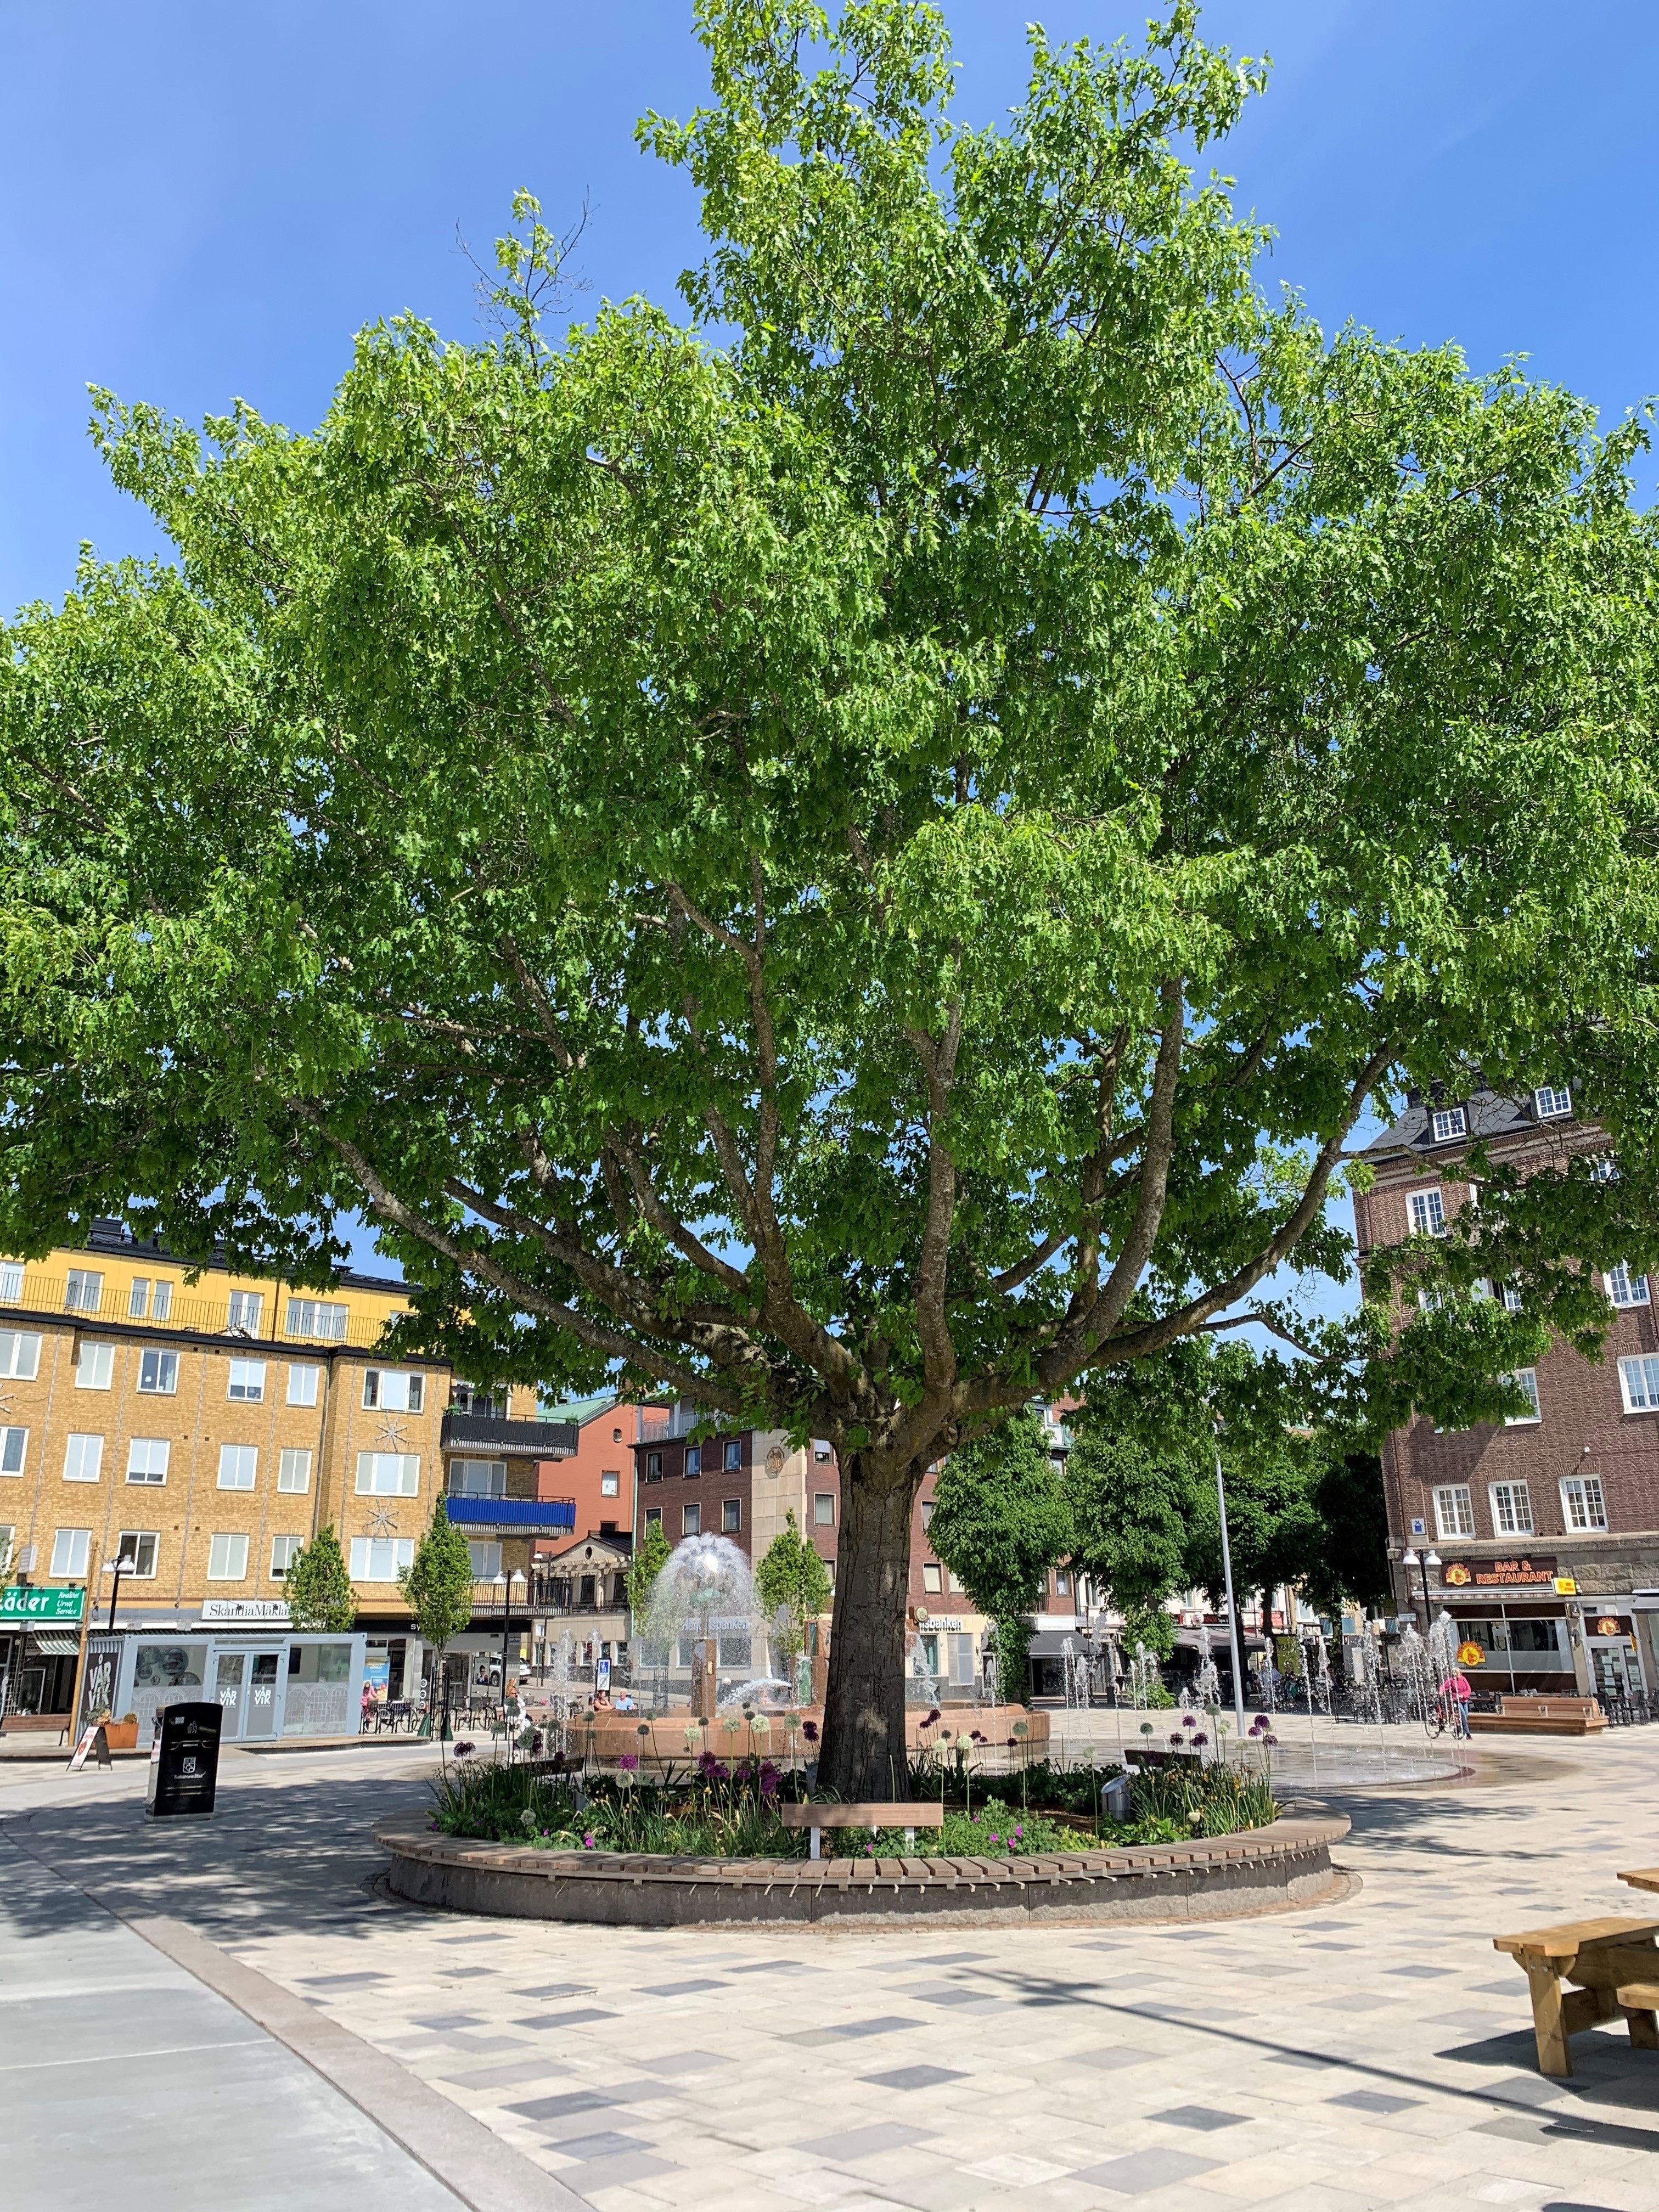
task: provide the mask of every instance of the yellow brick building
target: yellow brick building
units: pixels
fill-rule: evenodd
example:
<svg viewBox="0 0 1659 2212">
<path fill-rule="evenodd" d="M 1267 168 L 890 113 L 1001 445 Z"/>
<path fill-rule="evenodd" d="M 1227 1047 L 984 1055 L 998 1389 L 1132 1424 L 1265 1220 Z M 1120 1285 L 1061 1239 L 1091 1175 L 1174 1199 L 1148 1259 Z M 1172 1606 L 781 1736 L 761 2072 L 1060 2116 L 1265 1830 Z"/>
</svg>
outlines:
<svg viewBox="0 0 1659 2212">
<path fill-rule="evenodd" d="M 536 1498 L 539 1466 L 565 1450 L 562 1431 L 535 1419 L 534 1393 L 476 1393 L 440 1362 L 388 1362 L 374 1350 L 405 1296 L 398 1282 L 349 1273 L 325 1295 L 210 1267 L 194 1282 L 165 1250 L 100 1223 L 83 1249 L 56 1251 L 40 1263 L 0 1260 L 0 1634 L 8 1708 L 65 1711 L 73 1675 L 70 1600 L 40 1594 L 82 1588 L 92 1614 L 106 1623 L 114 1578 L 105 1568 L 125 1553 L 135 1565 L 120 1579 L 116 1623 L 161 1628 L 280 1619 L 287 1559 L 325 1523 L 334 1525 L 359 1595 L 359 1630 L 398 1654 L 392 1674 L 413 1676 L 407 1607 L 397 1585 L 441 1490 L 457 1493 L 451 1514 L 473 1540 L 477 1624 L 467 1644 L 501 1638 L 496 1574 L 527 1573 L 536 1522 Z M 30 1638 L 21 1624 L 57 1607 L 57 1624 Z"/>
</svg>

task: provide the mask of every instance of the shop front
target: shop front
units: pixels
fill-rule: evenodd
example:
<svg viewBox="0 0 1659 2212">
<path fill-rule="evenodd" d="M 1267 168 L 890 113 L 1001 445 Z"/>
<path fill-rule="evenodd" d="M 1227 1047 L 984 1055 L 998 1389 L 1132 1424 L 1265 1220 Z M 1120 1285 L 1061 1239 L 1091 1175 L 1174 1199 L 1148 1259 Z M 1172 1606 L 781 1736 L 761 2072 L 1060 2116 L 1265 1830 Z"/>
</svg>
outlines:
<svg viewBox="0 0 1659 2212">
<path fill-rule="evenodd" d="M 254 1743 L 282 1738 L 349 1735 L 359 1732 L 366 1639 L 362 1636 L 295 1632 L 285 1625 L 199 1622 L 170 1629 L 117 1629 L 119 1650 L 112 1659 L 113 1694 L 107 1702 L 116 1717 L 137 1716 L 140 1744 L 150 1741 L 157 1716 L 174 1702 L 216 1702 L 222 1708 L 222 1741 Z"/>
<path fill-rule="evenodd" d="M 81 1647 L 81 1627 L 86 1594 L 83 1588 L 11 1584 L 0 1589 L 0 1717 L 10 1724 L 61 1729 L 68 1725 Z"/>
<path fill-rule="evenodd" d="M 1442 1561 L 1433 1611 L 1443 1605 L 1455 1626 L 1460 1665 L 1479 1692 L 1576 1694 L 1575 1632 L 1577 1626 L 1577 1584 L 1553 1556 L 1533 1554 L 1486 1558 L 1470 1557 Z"/>
</svg>

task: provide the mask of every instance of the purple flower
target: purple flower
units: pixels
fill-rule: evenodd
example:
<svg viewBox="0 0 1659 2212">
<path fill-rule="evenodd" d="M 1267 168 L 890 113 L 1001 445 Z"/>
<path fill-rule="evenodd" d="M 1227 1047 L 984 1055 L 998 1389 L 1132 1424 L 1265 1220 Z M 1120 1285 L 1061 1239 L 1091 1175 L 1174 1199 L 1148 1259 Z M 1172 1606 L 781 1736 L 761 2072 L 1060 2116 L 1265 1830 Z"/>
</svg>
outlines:
<svg viewBox="0 0 1659 2212">
<path fill-rule="evenodd" d="M 1200 1731 L 1194 1734 L 1192 1739 L 1193 1745 L 1196 1747 L 1206 1745 L 1209 1740 L 1206 1732 Z"/>
<path fill-rule="evenodd" d="M 933 1708 L 920 1724 L 923 1727 L 931 1727 L 936 1725 L 941 1717 L 940 1709 Z"/>
<path fill-rule="evenodd" d="M 817 1741 L 819 1732 L 817 1724 L 809 1719 L 802 1723 L 802 1734 L 809 1742 Z"/>
<path fill-rule="evenodd" d="M 1270 1731 L 1265 1731 L 1261 1740 L 1267 1746 L 1276 1747 L 1278 1742 L 1277 1737 Z"/>
<path fill-rule="evenodd" d="M 473 1755 L 476 1750 L 476 1745 L 471 1741 L 461 1741 L 453 1745 L 453 1756 L 459 1760 Z"/>
<path fill-rule="evenodd" d="M 617 1763 L 620 1770 L 629 1771 L 636 1770 L 640 1764 L 639 1755 L 635 1753 L 624 1753 L 620 1756 Z"/>
<path fill-rule="evenodd" d="M 1011 1853 L 1015 1852 L 1015 1843 L 1011 1839 L 1006 1842 L 1006 1850 Z"/>
<path fill-rule="evenodd" d="M 989 1837 L 989 1841 L 994 1844 L 998 1844 L 1001 1839 L 995 1832 L 992 1832 Z"/>
<path fill-rule="evenodd" d="M 977 1729 L 969 1732 L 972 1741 L 983 1743 L 988 1741 Z"/>
<path fill-rule="evenodd" d="M 1012 1749 L 1017 1748 L 1017 1739 L 1011 1735 L 1006 1740 L 1006 1747 Z"/>
<path fill-rule="evenodd" d="M 1012 1832 L 1015 1838 L 1023 1839 L 1024 1831 L 1022 1826 L 1017 1826 Z"/>
<path fill-rule="evenodd" d="M 1182 1726 L 1188 1729 L 1195 1727 L 1196 1723 L 1194 1716 L 1189 1713 L 1183 1716 Z"/>
<path fill-rule="evenodd" d="M 584 1834 L 582 1840 L 582 1849 L 586 1850 L 592 1850 L 594 1846 L 594 1839 L 592 1832 Z"/>
<path fill-rule="evenodd" d="M 865 1847 L 865 1855 L 873 1855 L 874 1850 L 874 1847 L 873 1844 L 867 1844 Z"/>
<path fill-rule="evenodd" d="M 1170 1734 L 1169 1740 L 1171 1746 L 1179 1747 L 1183 1745 L 1185 1739 L 1180 1731 L 1175 1731 Z"/>
</svg>

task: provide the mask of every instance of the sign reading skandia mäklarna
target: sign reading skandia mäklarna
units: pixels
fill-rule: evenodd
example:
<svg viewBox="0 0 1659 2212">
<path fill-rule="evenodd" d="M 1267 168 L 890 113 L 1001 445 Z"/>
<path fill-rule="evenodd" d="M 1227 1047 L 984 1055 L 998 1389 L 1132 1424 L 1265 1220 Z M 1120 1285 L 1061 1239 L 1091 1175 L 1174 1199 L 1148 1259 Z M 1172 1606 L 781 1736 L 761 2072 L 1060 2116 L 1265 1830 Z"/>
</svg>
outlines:
<svg viewBox="0 0 1659 2212">
<path fill-rule="evenodd" d="M 1443 1568 L 1442 1583 L 1447 1589 L 1509 1589 L 1537 1587 L 1553 1589 L 1558 1564 L 1553 1556 L 1529 1555 L 1499 1559 L 1449 1562 Z"/>
<path fill-rule="evenodd" d="M 285 1626 L 291 1622 L 290 1608 L 284 1600 L 204 1599 L 199 1617 L 204 1624 L 241 1624 Z"/>
<path fill-rule="evenodd" d="M 44 1588 L 14 1583 L 0 1588 L 0 1623 L 53 1620 L 79 1622 L 82 1619 L 86 1591 L 81 1587 Z"/>
</svg>

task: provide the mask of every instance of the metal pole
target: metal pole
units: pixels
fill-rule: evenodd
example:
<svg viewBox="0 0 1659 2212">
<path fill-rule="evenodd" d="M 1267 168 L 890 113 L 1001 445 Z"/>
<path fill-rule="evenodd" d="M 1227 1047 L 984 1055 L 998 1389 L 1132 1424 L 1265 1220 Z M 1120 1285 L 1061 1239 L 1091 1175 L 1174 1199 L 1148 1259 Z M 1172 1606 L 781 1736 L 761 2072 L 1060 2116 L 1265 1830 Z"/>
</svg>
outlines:
<svg viewBox="0 0 1659 2212">
<path fill-rule="evenodd" d="M 108 1625 L 109 1632 L 112 1634 L 115 1629 L 116 1612 L 119 1585 L 125 1561 L 118 1561 L 113 1569 L 113 1580 Z"/>
<path fill-rule="evenodd" d="M 1243 1631 L 1235 1596 L 1222 1463 L 1218 1441 L 1215 1447 L 1215 1469 L 1224 1580 L 1230 1620 L 1230 1634 L 1233 1647 L 1233 1698 L 1237 1740 L 1242 1755 L 1245 1730 L 1243 1684 Z"/>
</svg>

